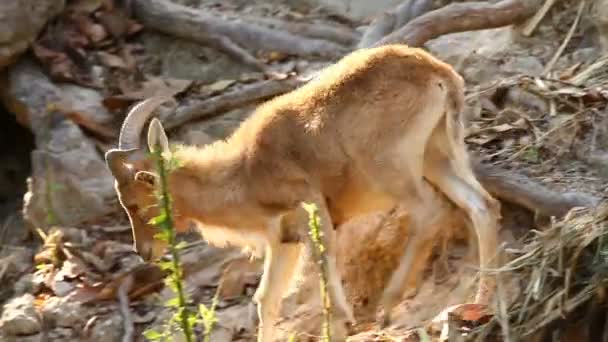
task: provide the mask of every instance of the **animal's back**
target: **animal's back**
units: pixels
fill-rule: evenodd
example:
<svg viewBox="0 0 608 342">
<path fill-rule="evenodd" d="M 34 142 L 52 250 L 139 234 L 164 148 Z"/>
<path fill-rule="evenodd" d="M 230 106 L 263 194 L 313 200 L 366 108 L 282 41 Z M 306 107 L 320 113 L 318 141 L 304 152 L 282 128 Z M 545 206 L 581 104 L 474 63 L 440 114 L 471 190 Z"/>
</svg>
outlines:
<svg viewBox="0 0 608 342">
<path fill-rule="evenodd" d="M 249 149 L 251 157 L 264 173 L 272 172 L 274 177 L 282 174 L 287 178 L 296 173 L 307 174 L 319 181 L 330 192 L 339 192 L 349 178 L 361 178 L 356 169 L 362 164 L 368 163 L 386 150 L 406 141 L 411 145 L 417 144 L 416 135 L 421 130 L 427 131 L 437 124 L 439 116 L 446 114 L 444 108 L 451 92 L 462 88 L 458 83 L 462 81 L 450 66 L 420 49 L 399 45 L 392 45 L 355 51 L 321 72 L 316 78 L 300 88 L 265 103 L 238 129 L 232 139 L 241 139 L 241 145 Z M 251 175 L 259 180 L 260 172 L 255 172 Z M 359 184 L 364 188 L 369 185 Z"/>
</svg>

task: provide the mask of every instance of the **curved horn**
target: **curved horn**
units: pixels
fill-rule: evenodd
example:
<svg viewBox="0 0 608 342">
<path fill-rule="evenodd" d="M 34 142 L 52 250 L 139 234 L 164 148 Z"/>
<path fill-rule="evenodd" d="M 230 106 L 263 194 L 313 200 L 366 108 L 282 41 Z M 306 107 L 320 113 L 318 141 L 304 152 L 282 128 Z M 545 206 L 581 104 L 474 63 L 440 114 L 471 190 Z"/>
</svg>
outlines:
<svg viewBox="0 0 608 342">
<path fill-rule="evenodd" d="M 119 144 L 118 149 L 123 150 L 138 149 L 140 145 L 140 135 L 147 120 L 158 106 L 165 102 L 174 101 L 173 97 L 161 95 L 157 95 L 137 103 L 130 111 L 126 117 L 121 128 L 119 138 Z"/>
</svg>

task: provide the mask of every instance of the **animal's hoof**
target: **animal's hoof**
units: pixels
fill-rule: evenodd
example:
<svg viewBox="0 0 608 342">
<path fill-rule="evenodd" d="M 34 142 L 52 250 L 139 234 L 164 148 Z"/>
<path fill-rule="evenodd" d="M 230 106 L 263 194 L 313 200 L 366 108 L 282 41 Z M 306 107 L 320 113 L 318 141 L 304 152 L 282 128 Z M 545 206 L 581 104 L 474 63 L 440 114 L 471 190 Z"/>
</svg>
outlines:
<svg viewBox="0 0 608 342">
<path fill-rule="evenodd" d="M 349 320 L 345 320 L 343 324 L 343 326 L 346 336 L 349 336 L 355 333 L 355 328 L 356 322 Z"/>
<path fill-rule="evenodd" d="M 433 270 L 433 275 L 434 283 L 436 284 L 440 284 L 444 283 L 448 280 L 450 272 L 450 269 L 448 265 L 444 263 L 440 262 L 439 262 L 434 265 Z"/>
<path fill-rule="evenodd" d="M 408 288 L 404 291 L 404 293 L 403 298 L 407 299 L 411 299 L 415 297 L 418 294 L 419 290 L 419 286 L 412 286 Z"/>
<path fill-rule="evenodd" d="M 384 307 L 379 313 L 378 311 L 376 322 L 377 326 L 381 329 L 387 328 L 391 323 L 392 319 L 391 318 L 390 310 L 386 310 Z"/>
<path fill-rule="evenodd" d="M 381 329 L 387 328 L 391 323 L 391 317 L 389 313 L 383 313 L 381 316 L 379 324 Z"/>
</svg>

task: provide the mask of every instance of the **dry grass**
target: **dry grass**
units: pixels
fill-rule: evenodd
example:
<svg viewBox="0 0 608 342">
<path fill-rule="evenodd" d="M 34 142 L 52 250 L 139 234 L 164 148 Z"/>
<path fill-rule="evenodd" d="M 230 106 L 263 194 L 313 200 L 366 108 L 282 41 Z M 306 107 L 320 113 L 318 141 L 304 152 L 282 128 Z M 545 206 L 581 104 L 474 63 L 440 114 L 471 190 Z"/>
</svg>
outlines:
<svg viewBox="0 0 608 342">
<path fill-rule="evenodd" d="M 487 324 L 478 331 L 477 339 L 486 341 L 489 335 L 505 336 L 505 322 L 507 323 L 510 340 L 527 340 L 561 318 L 569 318 L 585 305 L 601 294 L 608 283 L 608 215 L 608 203 L 604 203 L 595 209 L 573 209 L 563 220 L 555 221 L 543 231 L 532 230 L 525 240 L 522 249 L 508 251 L 513 258 L 497 273 L 508 273 L 517 275 L 523 290 L 503 314 L 499 313 Z"/>
</svg>

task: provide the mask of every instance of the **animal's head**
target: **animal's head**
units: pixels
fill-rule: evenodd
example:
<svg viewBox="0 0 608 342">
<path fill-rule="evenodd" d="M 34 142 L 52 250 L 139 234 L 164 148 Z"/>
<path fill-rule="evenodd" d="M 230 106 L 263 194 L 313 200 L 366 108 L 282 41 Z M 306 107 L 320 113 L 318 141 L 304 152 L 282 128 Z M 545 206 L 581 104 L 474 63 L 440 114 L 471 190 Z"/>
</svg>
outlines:
<svg viewBox="0 0 608 342">
<path fill-rule="evenodd" d="M 160 231 L 153 225 L 149 224 L 150 220 L 159 214 L 158 200 L 155 195 L 158 179 L 154 161 L 147 152 L 160 145 L 163 151 L 168 151 L 169 147 L 167 136 L 159 120 L 155 118 L 151 121 L 148 130 L 148 146 L 144 147 L 140 146 L 141 134 L 145 123 L 159 105 L 165 102 L 172 101 L 172 97 L 158 96 L 140 102 L 133 107 L 126 117 L 120 132 L 118 148 L 110 150 L 105 154 L 106 163 L 115 179 L 115 189 L 121 204 L 129 218 L 132 230 L 135 248 L 140 255 L 146 260 L 161 256 L 166 245 L 164 242 L 154 239 L 154 235 Z"/>
</svg>

